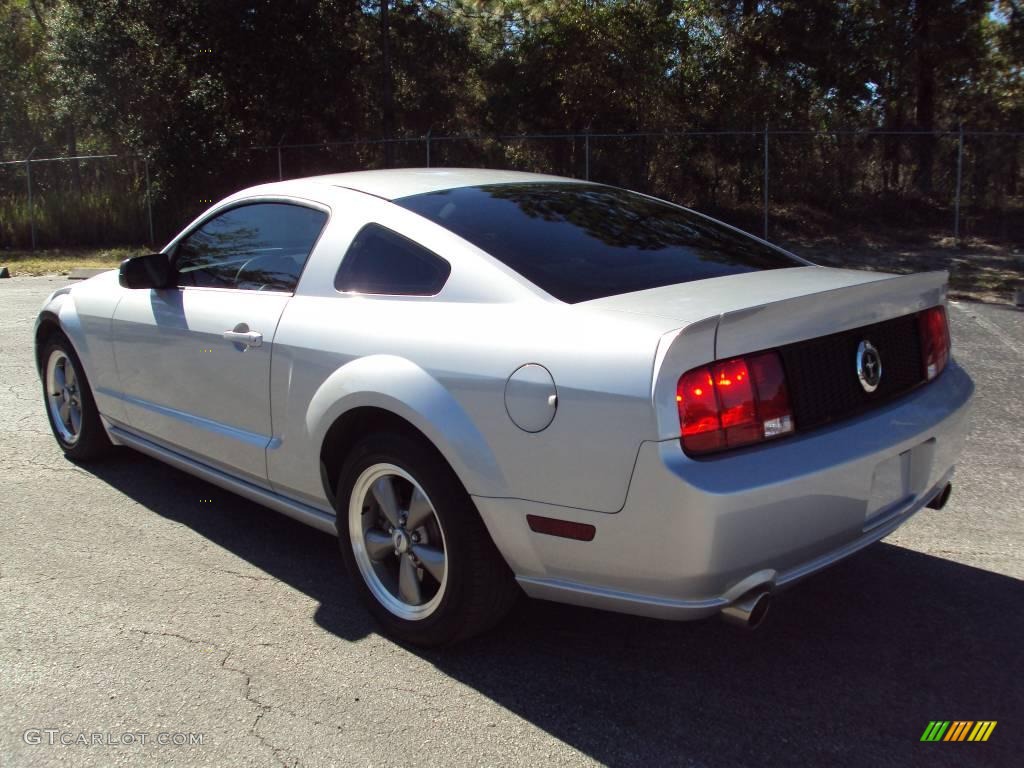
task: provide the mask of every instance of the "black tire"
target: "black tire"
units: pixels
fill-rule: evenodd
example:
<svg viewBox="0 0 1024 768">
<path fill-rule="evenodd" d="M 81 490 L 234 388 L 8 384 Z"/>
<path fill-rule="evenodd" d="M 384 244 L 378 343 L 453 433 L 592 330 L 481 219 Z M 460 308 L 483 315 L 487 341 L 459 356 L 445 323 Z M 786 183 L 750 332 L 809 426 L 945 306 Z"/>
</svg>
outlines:
<svg viewBox="0 0 1024 768">
<path fill-rule="evenodd" d="M 56 440 L 67 457 L 74 461 L 88 462 L 101 458 L 111 451 L 112 445 L 101 422 L 98 410 L 83 366 L 69 340 L 62 333 L 54 333 L 44 344 L 41 357 L 42 383 L 44 406 L 50 426 Z M 76 381 L 76 396 L 81 412 L 80 426 L 76 437 L 69 438 L 57 424 L 50 402 L 47 378 L 49 365 L 52 357 L 59 354 L 64 356 L 73 368 Z"/>
<path fill-rule="evenodd" d="M 389 634 L 409 644 L 428 647 L 451 644 L 481 633 L 496 625 L 510 610 L 520 593 L 511 571 L 493 543 L 471 499 L 444 458 L 425 440 L 403 434 L 377 433 L 366 436 L 355 445 L 346 459 L 340 475 L 335 505 L 338 517 L 339 544 L 346 571 L 368 609 Z M 446 582 L 439 603 L 429 616 L 412 620 L 395 615 L 374 594 L 359 568 L 349 529 L 349 505 L 357 481 L 368 468 L 382 464 L 391 464 L 407 472 L 428 496 L 443 531 L 447 569 Z"/>
</svg>

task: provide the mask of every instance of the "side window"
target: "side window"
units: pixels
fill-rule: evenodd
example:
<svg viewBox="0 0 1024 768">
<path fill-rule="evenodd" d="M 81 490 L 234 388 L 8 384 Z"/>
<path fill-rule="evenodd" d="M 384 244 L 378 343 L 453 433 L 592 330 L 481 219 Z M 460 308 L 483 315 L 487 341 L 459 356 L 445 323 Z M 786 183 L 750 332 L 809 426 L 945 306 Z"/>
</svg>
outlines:
<svg viewBox="0 0 1024 768">
<path fill-rule="evenodd" d="M 438 294 L 447 280 L 452 268 L 447 261 L 412 241 L 380 225 L 368 224 L 359 231 L 344 257 L 335 279 L 335 288 L 340 291 L 375 294 L 428 296 Z"/>
<path fill-rule="evenodd" d="M 257 203 L 233 208 L 209 220 L 179 243 L 174 260 L 178 271 L 178 285 L 293 292 L 308 257 L 327 219 L 327 213 L 302 206 L 283 203 Z"/>
</svg>

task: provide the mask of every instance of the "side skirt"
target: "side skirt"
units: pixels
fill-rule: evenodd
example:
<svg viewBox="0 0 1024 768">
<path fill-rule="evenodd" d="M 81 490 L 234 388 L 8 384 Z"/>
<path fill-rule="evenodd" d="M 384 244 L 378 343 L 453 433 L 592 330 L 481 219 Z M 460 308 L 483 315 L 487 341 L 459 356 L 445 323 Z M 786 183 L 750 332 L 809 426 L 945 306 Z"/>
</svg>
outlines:
<svg viewBox="0 0 1024 768">
<path fill-rule="evenodd" d="M 188 458 L 119 427 L 108 423 L 108 432 L 115 443 L 127 446 L 236 494 L 332 535 L 337 536 L 335 516 L 286 498 Z"/>
</svg>

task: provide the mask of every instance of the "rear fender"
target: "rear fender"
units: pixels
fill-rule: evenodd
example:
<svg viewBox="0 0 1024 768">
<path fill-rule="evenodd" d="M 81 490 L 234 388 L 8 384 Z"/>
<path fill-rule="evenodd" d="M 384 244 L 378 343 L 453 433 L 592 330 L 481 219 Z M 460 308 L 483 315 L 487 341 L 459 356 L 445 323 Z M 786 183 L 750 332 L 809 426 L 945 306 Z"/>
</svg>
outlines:
<svg viewBox="0 0 1024 768">
<path fill-rule="evenodd" d="M 507 484 L 486 441 L 464 410 L 444 386 L 423 369 L 406 359 L 391 355 L 372 355 L 351 361 L 337 370 L 324 381 L 312 398 L 306 416 L 306 430 L 317 446 L 322 445 L 330 427 L 346 412 L 359 407 L 375 407 L 391 412 L 409 422 L 424 434 L 443 455 L 470 493 L 497 496 L 507 495 Z"/>
</svg>

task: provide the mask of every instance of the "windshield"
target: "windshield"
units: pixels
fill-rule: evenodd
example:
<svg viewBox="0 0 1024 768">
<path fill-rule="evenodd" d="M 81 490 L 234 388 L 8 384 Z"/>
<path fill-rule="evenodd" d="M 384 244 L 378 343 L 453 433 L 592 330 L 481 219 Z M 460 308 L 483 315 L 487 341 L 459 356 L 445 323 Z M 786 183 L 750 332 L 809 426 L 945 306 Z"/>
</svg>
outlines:
<svg viewBox="0 0 1024 768">
<path fill-rule="evenodd" d="M 657 287 L 746 272 L 804 265 L 801 261 L 756 239 L 682 208 L 625 190 L 594 184 L 543 182 L 466 187 L 415 195 L 395 200 L 396 204 L 421 215 L 451 231 L 500 260 L 528 280 L 562 301 L 573 303 Z"/>
</svg>

